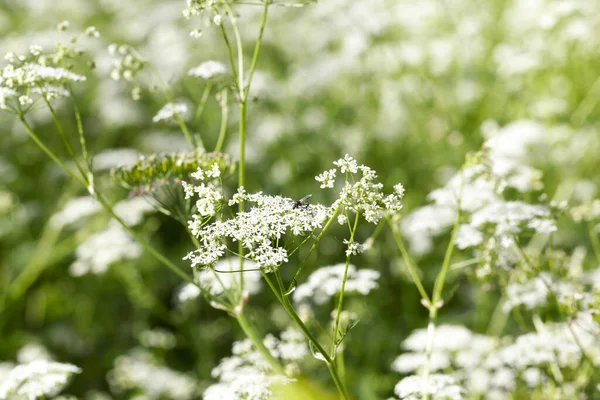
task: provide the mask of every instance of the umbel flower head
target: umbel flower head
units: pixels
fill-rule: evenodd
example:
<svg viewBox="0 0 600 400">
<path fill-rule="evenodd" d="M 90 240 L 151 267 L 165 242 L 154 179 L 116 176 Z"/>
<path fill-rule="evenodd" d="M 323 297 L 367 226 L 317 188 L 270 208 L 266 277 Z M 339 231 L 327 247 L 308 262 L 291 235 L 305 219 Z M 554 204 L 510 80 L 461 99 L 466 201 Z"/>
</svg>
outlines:
<svg viewBox="0 0 600 400">
<path fill-rule="evenodd" d="M 330 188 L 334 189 L 336 177 L 338 173 L 346 175 L 345 182 L 338 199 L 332 206 L 334 210 L 342 207 L 344 211 L 349 211 L 357 213 L 362 213 L 366 221 L 374 224 L 378 223 L 386 212 L 393 213 L 400 211 L 402 208 L 402 199 L 404 195 L 404 189 L 402 185 L 398 184 L 394 186 L 394 193 L 386 195 L 382 192 L 383 184 L 374 182 L 377 177 L 376 171 L 365 165 L 358 165 L 357 161 L 347 154 L 343 158 L 338 160 L 333 163 L 337 168 L 328 170 L 314 178 L 321 183 L 321 188 Z M 347 219 L 342 219 L 341 223 L 345 223 Z"/>
<path fill-rule="evenodd" d="M 83 52 L 79 49 L 69 47 L 59 42 L 53 52 L 45 52 L 41 46 L 31 44 L 28 54 L 16 54 L 10 51 L 3 57 L 8 63 L 0 69 L 0 110 L 19 113 L 25 110 L 41 96 L 47 101 L 70 96 L 70 84 L 86 81 L 86 77 L 73 71 L 73 62 L 82 58 Z M 71 42 L 76 43 L 78 37 L 72 37 Z"/>
<path fill-rule="evenodd" d="M 272 272 L 288 260 L 288 250 L 283 244 L 290 242 L 287 236 L 304 236 L 321 227 L 323 222 L 331 215 L 331 209 L 321 205 L 308 205 L 304 207 L 294 207 L 295 201 L 286 197 L 265 195 L 261 193 L 249 194 L 241 187 L 229 202 L 229 207 L 244 201 L 253 205 L 250 210 L 237 213 L 233 218 L 223 221 L 217 221 L 209 225 L 202 225 L 203 217 L 194 215 L 189 224 L 190 231 L 198 238 L 201 246 L 187 255 L 184 259 L 191 261 L 192 267 L 201 266 L 210 267 L 222 257 L 227 249 L 228 241 L 240 242 L 247 251 L 246 257 L 254 261 L 261 268 L 267 272 Z M 200 186 L 199 191 L 205 191 Z"/>
</svg>

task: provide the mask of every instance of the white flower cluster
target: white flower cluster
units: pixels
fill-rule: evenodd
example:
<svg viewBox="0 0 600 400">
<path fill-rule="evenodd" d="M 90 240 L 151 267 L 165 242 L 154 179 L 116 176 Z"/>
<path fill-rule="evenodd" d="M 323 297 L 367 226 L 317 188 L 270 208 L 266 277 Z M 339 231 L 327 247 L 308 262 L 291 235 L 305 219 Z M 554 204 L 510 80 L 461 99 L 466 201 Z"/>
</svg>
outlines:
<svg viewBox="0 0 600 400">
<path fill-rule="evenodd" d="M 515 390 L 520 380 L 524 381 L 530 389 L 539 387 L 552 378 L 548 375 L 555 366 L 567 376 L 573 376 L 568 372 L 577 370 L 583 357 L 582 348 L 596 366 L 600 365 L 600 345 L 596 340 L 600 332 L 600 325 L 588 314 L 579 317 L 576 323 L 571 323 L 571 327 L 564 323 L 540 325 L 540 332 L 524 334 L 514 339 L 507 337 L 499 339 L 473 333 L 465 327 L 445 325 L 437 327 L 435 331 L 433 350 L 430 361 L 430 371 L 446 371 L 452 368 L 454 380 L 465 388 L 471 396 L 484 396 L 489 399 L 505 400 L 511 398 L 511 392 Z M 412 333 L 403 343 L 402 347 L 411 351 L 398 356 L 392 364 L 392 369 L 403 374 L 419 372 L 425 364 L 426 356 L 427 330 L 421 329 Z M 566 380 L 563 385 L 578 384 Z M 574 332 L 581 347 L 576 342 Z"/>
<path fill-rule="evenodd" d="M 61 210 L 53 215 L 50 220 L 50 225 L 57 228 L 75 224 L 89 216 L 98 213 L 102 208 L 100 204 L 93 198 L 89 196 L 85 196 L 83 197 L 78 197 L 70 199 Z"/>
<path fill-rule="evenodd" d="M 549 234 L 557 230 L 554 219 L 548 207 L 540 205 L 533 205 L 518 201 L 507 201 L 497 200 L 472 213 L 468 224 L 460 224 L 456 239 L 456 247 L 460 249 L 475 248 L 480 254 L 482 261 L 477 270 L 477 275 L 481 278 L 490 274 L 496 269 L 502 269 L 507 270 L 520 260 L 519 254 L 515 247 L 515 240 L 522 232 L 535 232 L 539 234 Z"/>
<path fill-rule="evenodd" d="M 111 56 L 116 57 L 113 63 L 113 69 L 110 74 L 111 78 L 116 81 L 123 79 L 127 81 L 132 81 L 137 74 L 141 71 L 145 63 L 145 62 L 133 48 L 127 45 L 122 45 L 112 44 L 108 46 L 108 51 Z"/>
<path fill-rule="evenodd" d="M 214 163 L 209 170 L 204 170 L 200 168 L 195 172 L 191 174 L 191 177 L 199 181 L 199 184 L 191 184 L 182 180 L 185 197 L 187 199 L 197 196 L 198 198 L 195 204 L 197 213 L 193 215 L 193 219 L 189 223 L 189 227 L 195 236 L 208 217 L 212 217 L 219 210 L 223 203 L 223 195 L 219 184 L 214 182 L 220 175 L 220 171 L 217 163 Z"/>
<path fill-rule="evenodd" d="M 463 388 L 455 382 L 454 378 L 448 375 L 438 374 L 432 374 L 425 380 L 423 376 L 409 376 L 401 380 L 394 388 L 394 392 L 400 399 L 407 400 L 421 400 L 426 394 L 430 396 L 429 398 L 433 400 L 462 400 L 465 392 Z"/>
<path fill-rule="evenodd" d="M 327 302 L 341 290 L 342 282 L 346 265 L 342 263 L 335 265 L 319 268 L 309 276 L 306 282 L 298 286 L 293 294 L 293 298 L 296 303 L 311 301 L 317 304 L 322 304 Z M 345 286 L 345 295 L 352 293 L 357 293 L 365 295 L 378 287 L 377 281 L 380 276 L 380 272 L 369 269 L 365 269 L 357 270 L 355 266 L 351 264 L 348 267 L 347 280 Z"/>
<path fill-rule="evenodd" d="M 201 247 L 189 253 L 184 259 L 191 261 L 192 266 L 211 266 L 222 257 L 227 248 L 226 243 L 228 239 L 241 243 L 248 251 L 246 257 L 256 262 L 258 266 L 266 271 L 271 272 L 287 261 L 288 252 L 285 248 L 279 246 L 286 242 L 285 235 L 302 236 L 308 234 L 321 227 L 324 220 L 330 216 L 330 209 L 320 205 L 310 205 L 300 208 L 294 208 L 294 200 L 278 196 L 268 196 L 261 193 L 247 194 L 241 187 L 229 203 L 230 207 L 241 200 L 256 204 L 250 210 L 237 213 L 234 218 L 223 221 L 218 221 L 202 227 L 198 222 L 200 217 L 193 216 L 193 220 L 189 222 L 192 232 L 199 240 Z"/>
<path fill-rule="evenodd" d="M 0 110 L 9 110 L 16 111 L 33 103 L 33 94 L 39 94 L 48 100 L 69 96 L 69 84 L 85 81 L 86 77 L 68 70 L 60 66 L 64 59 L 67 49 L 59 46 L 59 52 L 51 54 L 42 54 L 42 46 L 30 46 L 30 55 L 19 55 L 9 52 L 3 57 L 9 62 L 6 66 L 0 69 Z M 7 102 L 13 100 L 12 105 Z"/>
<path fill-rule="evenodd" d="M 549 296 L 556 296 L 557 300 L 559 304 L 563 302 L 562 300 L 570 297 L 581 298 L 585 295 L 585 290 L 582 285 L 559 278 L 547 272 L 542 272 L 538 276 L 528 279 L 523 282 L 511 282 L 504 288 L 505 292 L 506 298 L 502 308 L 504 312 L 509 312 L 514 308 L 522 306 L 529 310 L 543 307 L 549 303 Z"/>
<path fill-rule="evenodd" d="M 246 339 L 239 342 L 235 342 L 232 347 L 233 356 L 222 359 L 219 365 L 213 369 L 212 376 L 220 381 L 206 389 L 203 395 L 203 400 L 220 400 L 224 399 L 239 400 L 268 400 L 274 398 L 270 386 L 276 384 L 280 385 L 292 382 L 288 376 L 275 374 L 264 358 L 254 349 L 250 340 Z M 264 340 L 264 344 L 272 355 L 283 362 L 286 374 L 291 374 L 298 369 L 297 362 L 310 353 L 302 333 L 290 329 L 281 333 L 281 340 L 270 334 Z"/>
<path fill-rule="evenodd" d="M 201 78 L 207 80 L 227 73 L 227 67 L 222 63 L 215 61 L 211 61 L 204 62 L 198 66 L 193 68 L 188 71 L 188 75 Z"/>
<path fill-rule="evenodd" d="M 38 360 L 14 367 L 0 385 L 0 399 L 4 399 L 23 398 L 31 400 L 42 398 L 55 396 L 65 387 L 73 373 L 80 373 L 81 369 L 73 365 L 43 360 Z"/>
<path fill-rule="evenodd" d="M 70 270 L 71 275 L 76 276 L 80 276 L 88 273 L 101 274 L 105 272 L 111 264 L 123 259 L 136 259 L 142 254 L 142 247 L 119 225 L 115 223 L 111 223 L 108 228 L 95 234 L 89 238 L 77 248 L 76 252 L 77 260 L 71 265 Z"/>
<path fill-rule="evenodd" d="M 480 163 L 464 168 L 461 173 L 456 173 L 443 188 L 431 192 L 427 198 L 434 203 L 417 209 L 402 220 L 401 229 L 410 240 L 413 251 L 423 254 L 432 248 L 432 237 L 441 234 L 454 224 L 460 194 L 460 206 L 462 211 L 477 216 L 471 228 L 463 227 L 456 241 L 463 247 L 477 246 L 484 240 L 481 229 L 487 221 L 498 225 L 498 233 L 505 232 L 501 239 L 514 234 L 517 224 L 521 230 L 525 228 L 545 233 L 555 230 L 553 221 L 546 208 L 540 205 L 531 205 L 519 202 L 505 202 L 500 194 L 508 187 L 523 192 L 541 188 L 541 173 L 528 166 L 528 148 L 532 145 L 546 140 L 545 130 L 540 124 L 529 121 L 518 121 L 501 128 L 491 128 L 485 124 L 483 129 L 491 136 L 484 144 L 486 151 L 482 152 Z M 532 217 L 536 220 L 526 227 L 526 217 Z"/>
<path fill-rule="evenodd" d="M 373 182 L 377 177 L 376 172 L 367 166 L 363 165 L 358 165 L 357 161 L 347 154 L 343 158 L 338 160 L 333 163 L 338 168 L 325 171 L 314 179 L 321 183 L 321 188 L 334 188 L 335 179 L 338 171 L 346 176 L 345 184 L 340 193 L 338 198 L 331 207 L 334 210 L 341 206 L 348 211 L 359 213 L 361 211 L 366 221 L 376 224 L 383 216 L 385 211 L 396 212 L 402 210 L 402 199 L 404 195 L 404 189 L 402 185 L 398 184 L 394 186 L 394 193 L 386 196 L 382 191 L 384 185 Z M 358 174 L 359 170 L 362 174 L 361 178 L 356 180 L 354 175 Z"/>
<path fill-rule="evenodd" d="M 114 367 L 108 374 L 107 378 L 112 390 L 118 393 L 134 390 L 143 394 L 145 399 L 160 399 L 167 398 L 177 400 L 189 400 L 198 398 L 198 384 L 196 380 L 186 374 L 172 370 L 161 363 L 147 351 L 135 348 L 130 354 L 117 357 L 114 363 Z"/>
<path fill-rule="evenodd" d="M 160 121 L 167 120 L 172 120 L 176 115 L 183 116 L 188 110 L 188 106 L 184 103 L 168 103 L 161 108 L 158 112 L 152 119 L 155 123 Z"/>
</svg>

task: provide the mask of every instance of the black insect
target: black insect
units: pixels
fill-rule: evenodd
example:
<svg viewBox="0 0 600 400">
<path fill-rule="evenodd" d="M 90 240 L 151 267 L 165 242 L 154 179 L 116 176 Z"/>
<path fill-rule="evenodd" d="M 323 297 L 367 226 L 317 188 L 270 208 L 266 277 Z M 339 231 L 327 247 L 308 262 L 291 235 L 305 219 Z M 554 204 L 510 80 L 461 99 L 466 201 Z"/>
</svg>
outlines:
<svg viewBox="0 0 600 400">
<path fill-rule="evenodd" d="M 308 204 L 305 204 L 305 200 L 306 202 L 312 195 L 313 194 L 309 194 L 294 202 L 293 209 L 299 208 L 303 206 L 308 207 Z"/>
</svg>

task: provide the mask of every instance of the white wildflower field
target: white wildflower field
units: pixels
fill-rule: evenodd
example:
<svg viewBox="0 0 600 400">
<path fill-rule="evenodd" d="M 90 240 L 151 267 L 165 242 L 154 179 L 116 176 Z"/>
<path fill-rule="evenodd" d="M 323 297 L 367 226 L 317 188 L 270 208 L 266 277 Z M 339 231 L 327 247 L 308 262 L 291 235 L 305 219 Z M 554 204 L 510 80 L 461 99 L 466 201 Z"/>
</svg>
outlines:
<svg viewBox="0 0 600 400">
<path fill-rule="evenodd" d="M 586 400 L 600 397 L 600 2 L 577 0 L 143 0 L 3 0 L 0 17 L 0 400 L 82 399 L 189 400 Z"/>
</svg>

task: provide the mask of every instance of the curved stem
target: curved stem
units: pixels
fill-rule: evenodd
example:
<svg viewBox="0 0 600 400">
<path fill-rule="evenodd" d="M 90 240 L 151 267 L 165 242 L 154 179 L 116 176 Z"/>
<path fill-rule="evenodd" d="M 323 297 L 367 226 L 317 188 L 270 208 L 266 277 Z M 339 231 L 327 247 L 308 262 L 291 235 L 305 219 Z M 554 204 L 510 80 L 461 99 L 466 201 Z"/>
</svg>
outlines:
<svg viewBox="0 0 600 400">
<path fill-rule="evenodd" d="M 289 293 L 293 289 L 294 283 L 297 279 L 312 253 L 313 253 L 324 234 L 337 215 L 339 211 L 339 206 L 338 206 L 317 237 L 303 261 L 297 271 L 289 287 L 284 293 Z"/>
<path fill-rule="evenodd" d="M 389 224 L 400 252 L 407 267 L 410 275 L 421 296 L 423 301 L 425 302 L 425 306 L 429 308 L 432 304 L 431 300 L 424 287 L 418 274 L 417 269 L 410 256 L 405 246 L 402 238 L 400 234 L 397 230 L 392 221 L 388 218 L 387 220 Z"/>
<path fill-rule="evenodd" d="M 196 110 L 195 117 L 194 117 L 197 123 L 198 122 L 203 113 L 206 104 L 212 87 L 212 81 L 208 80 L 203 91 L 200 101 Z"/>
<path fill-rule="evenodd" d="M 264 5 L 261 23 L 259 34 L 258 38 L 256 42 L 252 61 L 248 77 L 248 82 L 246 87 L 244 91 L 244 100 L 247 99 L 250 89 L 252 79 L 256 66 L 258 59 L 259 54 L 262 41 L 266 24 L 268 12 L 268 7 L 271 0 L 264 0 Z"/>
<path fill-rule="evenodd" d="M 264 271 L 262 271 L 263 276 L 272 290 L 276 293 L 276 296 L 288 314 L 299 328 L 300 328 L 305 336 L 314 346 L 327 364 L 331 375 L 341 396 L 345 399 L 349 399 L 348 395 L 343 385 L 334 362 L 301 319 L 298 315 L 285 294 L 284 287 L 279 271 L 275 271 L 276 280 L 278 285 L 278 290 Z"/>
<path fill-rule="evenodd" d="M 343 279 L 339 297 L 337 311 L 334 328 L 332 345 L 331 354 L 331 358 L 335 360 L 335 356 L 337 347 L 337 333 L 339 328 L 339 324 L 342 308 L 343 299 L 350 261 L 351 254 L 347 254 L 346 260 Z M 355 233 L 357 228 L 359 217 L 358 211 L 355 216 L 354 226 L 352 228 L 349 242 L 352 243 L 354 238 Z"/>
<path fill-rule="evenodd" d="M 69 175 L 77 181 L 87 188 L 87 182 L 82 178 L 69 169 L 52 151 L 45 146 L 26 121 L 24 115 L 20 114 L 19 118 L 22 124 L 26 130 L 28 134 L 32 139 L 42 150 L 50 158 L 55 162 Z"/>
<path fill-rule="evenodd" d="M 279 362 L 273 356 L 270 352 L 265 346 L 263 342 L 252 328 L 248 321 L 243 313 L 239 313 L 235 315 L 235 317 L 245 334 L 252 342 L 263 357 L 275 371 L 276 373 L 280 374 L 284 374 L 283 370 Z"/>
<path fill-rule="evenodd" d="M 236 42 L 238 63 L 238 72 L 237 76 L 238 82 L 238 89 L 240 98 L 240 102 L 243 104 L 245 102 L 244 89 L 244 74 L 243 51 L 243 47 L 242 42 L 239 31 L 236 21 L 235 17 L 231 8 L 227 3 L 222 3 L 225 9 L 231 23 L 233 29 Z"/>
<path fill-rule="evenodd" d="M 227 100 L 227 91 L 223 90 L 221 93 L 222 96 L 221 101 L 221 124 L 217 143 L 214 150 L 216 152 L 220 152 L 222 148 L 226 134 L 228 118 L 228 112 L 229 112 Z"/>
</svg>

